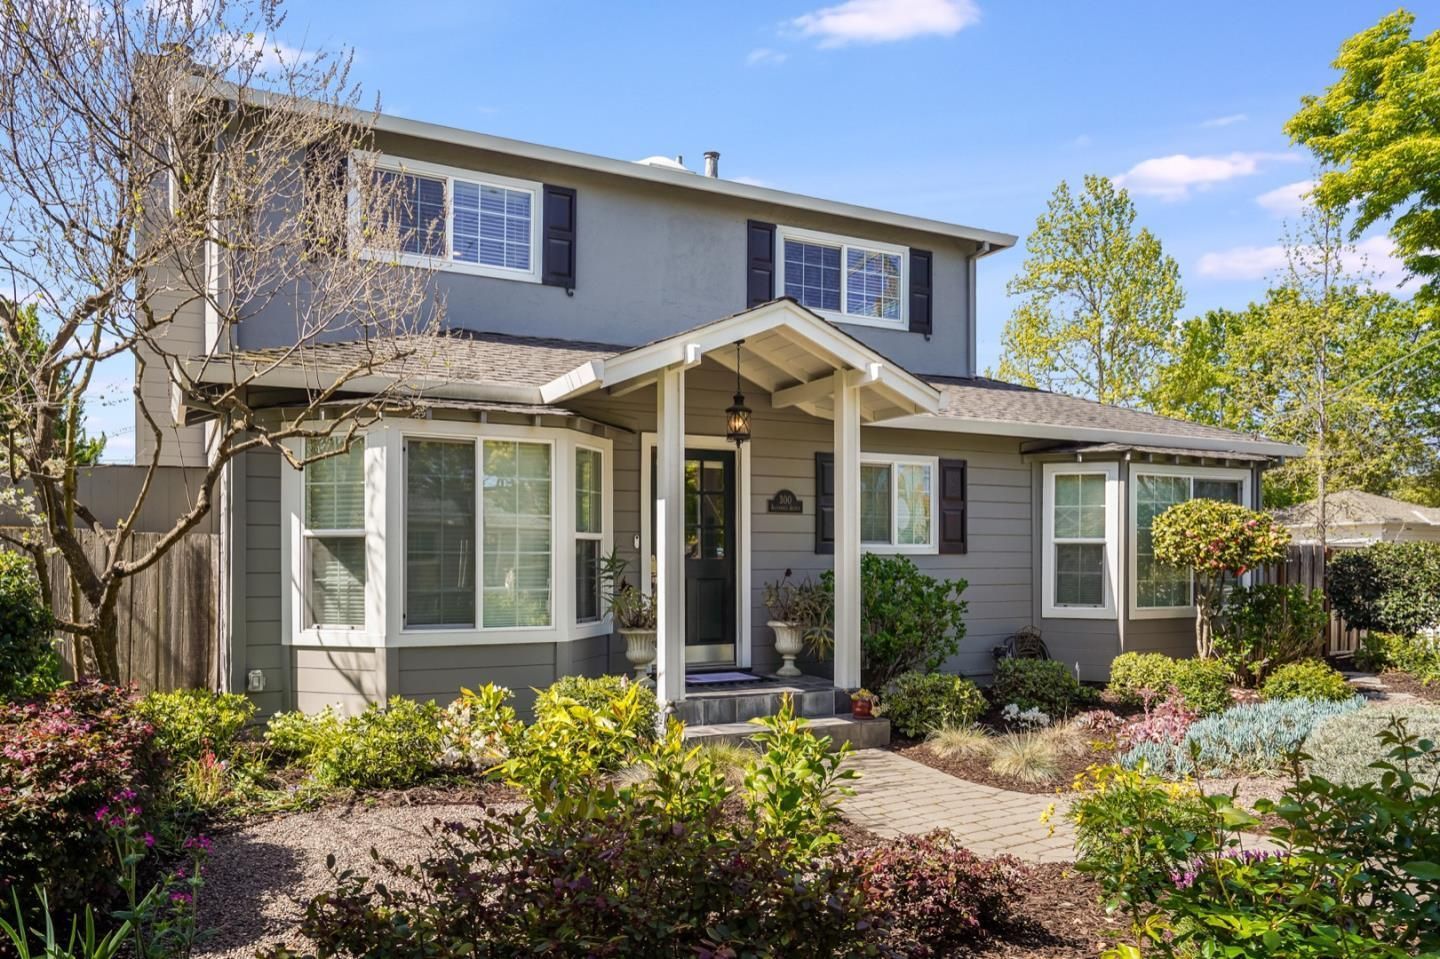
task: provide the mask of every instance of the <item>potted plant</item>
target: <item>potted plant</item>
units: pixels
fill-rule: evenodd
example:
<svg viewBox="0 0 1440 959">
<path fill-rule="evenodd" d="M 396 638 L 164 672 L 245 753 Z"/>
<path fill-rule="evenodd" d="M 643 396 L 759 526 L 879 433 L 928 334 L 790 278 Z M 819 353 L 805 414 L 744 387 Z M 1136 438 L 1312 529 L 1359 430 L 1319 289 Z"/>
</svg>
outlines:
<svg viewBox="0 0 1440 959">
<path fill-rule="evenodd" d="M 862 688 L 851 694 L 852 708 L 852 716 L 857 719 L 873 719 L 873 710 L 878 697 L 868 689 Z"/>
<path fill-rule="evenodd" d="M 830 647 L 830 604 L 828 594 L 818 585 L 807 579 L 797 584 L 790 581 L 791 571 L 787 569 L 779 581 L 766 583 L 763 588 L 763 600 L 772 617 L 767 624 L 774 632 L 776 639 L 775 648 L 784 660 L 776 675 L 789 677 L 802 675 L 795 663 L 795 659 L 807 645 L 817 657 L 825 655 Z"/>
<path fill-rule="evenodd" d="M 649 670 L 657 655 L 657 606 L 654 594 L 647 595 L 624 580 L 624 572 L 628 563 L 615 552 L 603 560 L 601 572 L 603 597 L 606 613 L 611 616 L 613 626 L 626 641 L 626 659 L 634 668 L 637 681 L 650 686 Z"/>
</svg>

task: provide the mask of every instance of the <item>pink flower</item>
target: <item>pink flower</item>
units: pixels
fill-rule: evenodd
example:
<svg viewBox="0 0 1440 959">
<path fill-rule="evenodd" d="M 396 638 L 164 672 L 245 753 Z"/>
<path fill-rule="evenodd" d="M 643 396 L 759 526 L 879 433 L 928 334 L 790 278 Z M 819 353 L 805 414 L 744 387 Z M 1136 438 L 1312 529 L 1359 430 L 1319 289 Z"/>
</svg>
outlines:
<svg viewBox="0 0 1440 959">
<path fill-rule="evenodd" d="M 153 848 L 155 844 L 155 838 L 151 833 L 147 832 L 142 836 L 144 844 L 147 848 Z"/>
</svg>

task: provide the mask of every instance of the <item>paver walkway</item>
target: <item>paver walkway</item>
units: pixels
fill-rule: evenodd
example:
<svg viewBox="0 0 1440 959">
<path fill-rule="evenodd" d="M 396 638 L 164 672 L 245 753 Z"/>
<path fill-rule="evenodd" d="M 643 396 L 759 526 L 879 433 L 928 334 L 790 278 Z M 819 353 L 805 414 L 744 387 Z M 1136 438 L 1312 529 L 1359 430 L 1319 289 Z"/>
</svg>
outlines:
<svg viewBox="0 0 1440 959">
<path fill-rule="evenodd" d="M 862 775 L 860 779 L 850 782 L 856 793 L 841 804 L 845 817 L 883 837 L 924 833 L 940 828 L 950 829 L 971 851 L 983 856 L 1009 854 L 1029 863 L 1073 860 L 1073 830 L 1062 817 L 1066 805 L 1063 798 L 1009 791 L 963 780 L 887 750 L 869 749 L 853 752 L 848 765 Z M 1040 818 L 1053 801 L 1057 809 L 1049 825 Z"/>
</svg>

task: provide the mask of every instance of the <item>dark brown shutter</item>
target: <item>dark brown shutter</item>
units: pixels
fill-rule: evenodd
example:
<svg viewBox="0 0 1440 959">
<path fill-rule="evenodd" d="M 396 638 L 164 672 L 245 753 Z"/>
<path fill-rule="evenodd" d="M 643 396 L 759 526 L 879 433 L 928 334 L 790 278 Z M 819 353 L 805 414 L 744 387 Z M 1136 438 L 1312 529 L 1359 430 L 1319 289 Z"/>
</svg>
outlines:
<svg viewBox="0 0 1440 959">
<path fill-rule="evenodd" d="M 814 549 L 815 554 L 833 554 L 835 546 L 835 468 L 833 452 L 816 452 L 815 457 L 816 515 L 815 544 Z"/>
<path fill-rule="evenodd" d="M 775 224 L 751 220 L 747 224 L 747 308 L 775 299 Z"/>
<path fill-rule="evenodd" d="M 939 490 L 938 501 L 939 537 L 939 553 L 944 554 L 963 554 L 967 552 L 967 464 L 965 460 L 941 459 L 939 463 Z"/>
<path fill-rule="evenodd" d="M 542 284 L 575 289 L 577 268 L 576 239 L 577 196 L 575 189 L 548 185 L 544 186 L 543 214 Z"/>
<path fill-rule="evenodd" d="M 912 248 L 909 252 L 910 265 L 909 276 L 909 332 L 931 335 L 933 330 L 932 309 L 932 252 Z"/>
</svg>

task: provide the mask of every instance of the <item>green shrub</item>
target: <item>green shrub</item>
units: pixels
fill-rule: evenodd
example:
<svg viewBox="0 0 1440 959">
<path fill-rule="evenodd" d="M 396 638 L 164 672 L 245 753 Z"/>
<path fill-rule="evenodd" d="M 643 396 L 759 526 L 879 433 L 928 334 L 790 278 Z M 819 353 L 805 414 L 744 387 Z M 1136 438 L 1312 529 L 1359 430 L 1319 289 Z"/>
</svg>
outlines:
<svg viewBox="0 0 1440 959">
<path fill-rule="evenodd" d="M 878 714 L 889 718 L 894 728 L 904 736 L 920 737 L 944 727 L 964 727 L 973 724 L 986 709 L 986 700 L 977 687 L 967 679 L 950 674 L 910 672 L 899 675 L 892 684 L 878 708 Z"/>
<path fill-rule="evenodd" d="M 342 722 L 332 707 L 327 706 L 318 713 L 309 714 L 299 711 L 277 713 L 269 719 L 264 736 L 265 744 L 277 758 L 284 762 L 313 767 L 316 758 L 325 755 L 339 738 Z"/>
<path fill-rule="evenodd" d="M 1362 549 L 1341 551 L 1329 564 L 1327 571 L 1327 591 L 1334 607 L 1352 628 L 1412 635 L 1440 623 L 1440 544 L 1425 542 L 1377 543 Z"/>
<path fill-rule="evenodd" d="M 1386 752 L 1379 747 L 1379 736 L 1396 719 L 1403 720 L 1411 734 L 1440 743 L 1440 706 L 1408 703 L 1360 710 L 1333 717 L 1318 725 L 1305 744 L 1305 752 L 1309 757 L 1305 768 L 1308 773 L 1338 784 L 1357 786 L 1377 783 L 1382 772 L 1373 766 Z"/>
<path fill-rule="evenodd" d="M 489 683 L 476 690 L 461 688 L 460 695 L 446 708 L 441 724 L 444 751 L 442 760 L 446 766 L 479 770 L 489 769 L 508 758 L 523 732 L 523 725 L 508 702 L 512 695 L 508 688 Z"/>
<path fill-rule="evenodd" d="M 1235 678 L 1248 687 L 1258 687 L 1277 667 L 1322 653 L 1329 614 L 1325 607 L 1323 593 L 1300 585 L 1288 586 L 1264 584 L 1251 587 L 1238 587 L 1230 591 L 1216 621 L 1212 653 L 1230 666 Z"/>
<path fill-rule="evenodd" d="M 1149 653 L 1127 652 L 1119 655 L 1112 661 L 1109 681 L 1107 688 L 1121 703 L 1132 706 L 1141 704 L 1147 691 L 1155 699 L 1163 699 L 1174 680 L 1176 660 L 1162 653 Z"/>
<path fill-rule="evenodd" d="M 534 706 L 536 718 L 541 719 L 546 711 L 554 709 L 564 699 L 601 713 L 608 713 L 615 704 L 632 695 L 639 712 L 629 720 L 636 724 L 635 732 L 643 739 L 654 740 L 657 727 L 658 701 L 653 690 L 625 675 L 605 675 L 597 677 L 566 676 L 559 679 L 540 693 Z"/>
<path fill-rule="evenodd" d="M 1406 672 L 1426 683 L 1440 681 L 1440 643 L 1429 637 L 1402 635 L 1375 631 L 1365 633 L 1356 656 L 1356 665 L 1362 669 L 1379 671 L 1390 668 Z"/>
<path fill-rule="evenodd" d="M 1175 660 L 1172 681 L 1189 708 L 1203 716 L 1218 713 L 1233 705 L 1234 701 L 1230 694 L 1232 670 L 1226 663 L 1216 659 L 1190 659 Z"/>
<path fill-rule="evenodd" d="M 42 694 L 54 689 L 59 683 L 59 661 L 51 641 L 52 619 L 31 560 L 22 554 L 0 550 L 0 701 Z"/>
<path fill-rule="evenodd" d="M 421 703 L 395 696 L 385 705 L 373 704 L 341 725 L 336 737 L 323 752 L 313 756 L 315 775 L 320 781 L 337 786 L 360 788 L 404 788 L 418 784 L 434 774 L 441 760 L 443 744 L 440 726 L 441 710 L 432 700 Z"/>
<path fill-rule="evenodd" d="M 204 752 L 211 752 L 222 759 L 234 756 L 239 736 L 255 712 L 255 705 L 243 695 L 211 692 L 207 690 L 190 689 L 171 692 L 151 692 L 138 703 L 138 713 L 154 726 L 156 745 L 175 762 L 199 758 Z"/>
<path fill-rule="evenodd" d="M 1056 660 L 1009 658 L 997 661 L 989 697 L 997 705 L 1016 704 L 1021 710 L 1038 709 L 1053 718 L 1067 716 L 1079 707 L 1094 703 L 1096 697 L 1093 691 L 1082 685 L 1065 664 Z"/>
<path fill-rule="evenodd" d="M 792 699 L 786 694 L 776 715 L 750 720 L 763 729 L 750 739 L 763 750 L 744 773 L 744 790 L 747 810 L 757 837 L 783 846 L 800 861 L 809 861 L 840 844 L 841 838 L 835 831 L 840 797 L 853 794 L 843 783 L 858 776 L 854 769 L 842 768 L 851 748 L 848 742 L 833 751 L 828 738 L 818 738 L 807 729 L 808 721 L 795 715 Z"/>
<path fill-rule="evenodd" d="M 871 689 L 882 690 L 903 672 L 936 672 L 957 649 L 966 632 L 963 617 L 968 605 L 960 597 L 967 586 L 966 580 L 935 579 L 921 571 L 907 556 L 888 556 L 866 552 L 862 557 L 861 640 L 863 685 Z M 833 570 L 822 573 L 822 585 L 833 601 L 834 587 Z"/>
<path fill-rule="evenodd" d="M 1312 659 L 1289 664 L 1280 668 L 1267 679 L 1262 689 L 1265 700 L 1305 699 L 1329 701 L 1343 701 L 1353 697 L 1355 692 L 1346 681 L 1343 675 L 1322 661 Z"/>
</svg>

